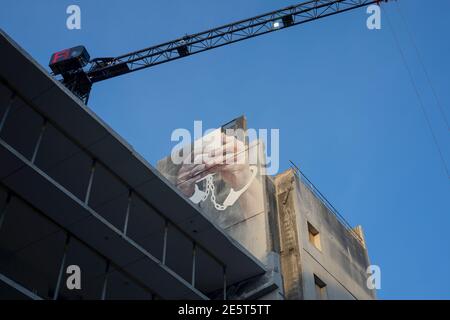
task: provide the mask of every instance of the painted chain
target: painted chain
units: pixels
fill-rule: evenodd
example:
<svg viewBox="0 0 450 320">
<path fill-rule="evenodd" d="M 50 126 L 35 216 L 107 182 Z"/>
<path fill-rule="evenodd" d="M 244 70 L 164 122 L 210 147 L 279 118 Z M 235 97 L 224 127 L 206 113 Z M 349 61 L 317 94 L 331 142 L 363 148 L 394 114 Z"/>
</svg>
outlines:
<svg viewBox="0 0 450 320">
<path fill-rule="evenodd" d="M 231 188 L 230 192 L 225 200 L 223 204 L 217 203 L 216 198 L 214 180 L 214 174 L 210 174 L 200 180 L 196 181 L 194 194 L 189 198 L 193 203 L 197 204 L 204 201 L 208 198 L 209 194 L 211 194 L 211 201 L 214 205 L 217 211 L 222 211 L 226 210 L 230 206 L 234 205 L 241 195 L 248 189 L 255 178 L 257 173 L 257 166 L 250 166 L 250 168 L 252 175 L 247 183 L 241 190 L 237 191 Z M 206 190 L 204 191 L 199 188 L 197 184 L 206 179 Z"/>
</svg>

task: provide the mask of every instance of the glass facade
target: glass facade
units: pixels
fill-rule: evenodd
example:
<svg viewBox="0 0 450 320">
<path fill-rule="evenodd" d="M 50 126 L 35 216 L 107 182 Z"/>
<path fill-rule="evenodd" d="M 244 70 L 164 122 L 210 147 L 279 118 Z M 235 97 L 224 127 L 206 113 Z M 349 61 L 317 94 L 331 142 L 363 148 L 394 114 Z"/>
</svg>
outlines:
<svg viewBox="0 0 450 320">
<path fill-rule="evenodd" d="M 17 285 L 12 286 L 0 281 L 0 299 L 22 299 L 31 298 L 17 291 L 18 286 L 27 289 L 39 297 L 45 299 L 75 300 L 124 299 L 150 299 L 158 297 L 119 269 L 111 265 L 111 262 L 84 243 L 58 226 L 17 196 L 12 196 L 8 199 L 8 190 L 1 186 L 0 194 L 3 222 L 0 229 L 0 273 L 5 277 L 14 281 Z M 81 268 L 81 290 L 69 290 L 66 282 L 70 275 L 66 273 L 67 267 L 74 264 Z"/>
</svg>

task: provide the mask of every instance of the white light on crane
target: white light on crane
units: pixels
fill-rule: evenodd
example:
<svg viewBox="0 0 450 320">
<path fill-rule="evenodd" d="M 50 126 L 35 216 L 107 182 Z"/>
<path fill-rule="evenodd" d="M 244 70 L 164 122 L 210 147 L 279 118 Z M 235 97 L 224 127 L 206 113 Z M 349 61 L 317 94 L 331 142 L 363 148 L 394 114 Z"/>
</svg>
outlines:
<svg viewBox="0 0 450 320">
<path fill-rule="evenodd" d="M 273 24 L 273 28 L 276 29 L 280 28 L 282 26 L 281 22 L 277 21 L 276 20 Z"/>
</svg>

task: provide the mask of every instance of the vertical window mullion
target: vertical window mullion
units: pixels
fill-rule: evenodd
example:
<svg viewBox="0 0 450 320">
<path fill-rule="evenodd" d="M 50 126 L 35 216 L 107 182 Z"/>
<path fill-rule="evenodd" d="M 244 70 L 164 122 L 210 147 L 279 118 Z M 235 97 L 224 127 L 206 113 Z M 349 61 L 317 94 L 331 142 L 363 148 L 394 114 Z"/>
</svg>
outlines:
<svg viewBox="0 0 450 320">
<path fill-rule="evenodd" d="M 162 263 L 164 266 L 166 263 L 167 248 L 168 228 L 168 222 L 166 219 L 164 229 L 163 246 Z"/>
<path fill-rule="evenodd" d="M 130 189 L 129 193 L 127 206 L 125 220 L 124 224 L 123 233 L 126 237 L 127 234 L 127 231 L 128 227 L 129 217 L 131 209 L 132 196 L 132 192 Z"/>
<path fill-rule="evenodd" d="M 57 283 L 55 289 L 53 300 L 56 300 L 58 297 L 64 272 L 64 268 L 66 263 L 67 251 L 70 240 L 70 235 L 68 234 L 66 234 L 66 239 L 63 251 L 63 256 L 62 256 L 60 268 Z"/>
<path fill-rule="evenodd" d="M 223 266 L 223 299 L 226 300 L 227 300 L 227 283 L 226 272 L 226 268 L 227 267 Z"/>
<path fill-rule="evenodd" d="M 85 205 L 88 205 L 91 193 L 92 186 L 97 163 L 95 159 L 94 159 L 92 163 L 89 180 L 87 189 L 85 199 Z"/>
<path fill-rule="evenodd" d="M 102 291 L 101 300 L 105 300 L 106 298 L 106 294 L 108 282 L 108 275 L 110 267 L 110 262 L 108 259 L 106 266 L 104 280 L 102 288 Z"/>
<path fill-rule="evenodd" d="M 191 284 L 194 288 L 195 287 L 196 269 L 196 262 L 197 246 L 195 242 L 193 243 L 192 256 L 192 273 Z"/>
<path fill-rule="evenodd" d="M 4 204 L 3 205 L 0 210 L 0 230 L 1 230 L 6 214 L 8 207 L 10 203 L 12 197 L 10 192 L 8 190 L 7 197 L 7 198 Z"/>
<path fill-rule="evenodd" d="M 16 97 L 17 96 L 13 93 L 10 98 L 9 102 L 6 108 L 6 110 L 0 122 L 0 134 L 3 128 L 7 118 L 9 114 Z"/>
<path fill-rule="evenodd" d="M 40 147 L 43 137 L 47 127 L 47 120 L 44 119 L 40 132 L 40 133 L 35 146 L 31 160 L 32 161 L 30 162 L 34 164 Z"/>
</svg>

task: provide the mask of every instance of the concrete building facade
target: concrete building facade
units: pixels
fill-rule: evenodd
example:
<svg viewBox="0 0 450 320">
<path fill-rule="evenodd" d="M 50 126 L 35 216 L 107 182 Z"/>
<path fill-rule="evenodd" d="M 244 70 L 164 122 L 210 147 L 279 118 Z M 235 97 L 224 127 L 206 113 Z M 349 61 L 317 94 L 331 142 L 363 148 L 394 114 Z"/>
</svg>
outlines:
<svg viewBox="0 0 450 320">
<path fill-rule="evenodd" d="M 367 276 L 366 269 L 370 265 L 361 226 L 351 230 L 344 221 L 340 221 L 339 216 L 315 188 L 306 178 L 302 179 L 301 173 L 294 169 L 290 169 L 274 178 L 276 189 L 279 223 L 281 270 L 283 277 L 283 285 L 286 299 L 375 299 L 375 292 L 366 286 Z"/>
</svg>

